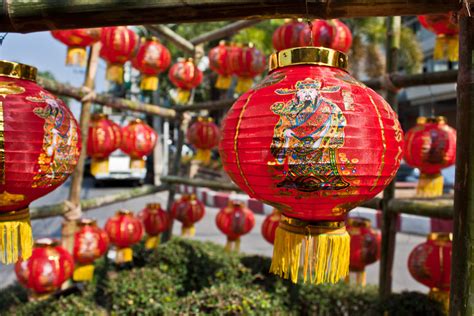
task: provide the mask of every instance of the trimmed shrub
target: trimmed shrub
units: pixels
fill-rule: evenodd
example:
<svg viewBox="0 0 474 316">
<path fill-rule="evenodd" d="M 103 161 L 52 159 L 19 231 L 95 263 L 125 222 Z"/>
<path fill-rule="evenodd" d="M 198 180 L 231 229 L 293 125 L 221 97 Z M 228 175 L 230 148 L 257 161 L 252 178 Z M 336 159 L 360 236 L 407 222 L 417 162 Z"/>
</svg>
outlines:
<svg viewBox="0 0 474 316">
<path fill-rule="evenodd" d="M 372 310 L 371 315 L 386 315 L 387 313 L 391 316 L 416 316 L 420 315 L 441 316 L 446 315 L 443 311 L 443 306 L 438 302 L 431 299 L 426 295 L 418 292 L 414 292 L 404 291 L 406 292 L 392 294 L 384 300 L 378 301 Z"/>
<path fill-rule="evenodd" d="M 6 287 L 0 291 L 0 311 L 8 310 L 11 306 L 18 305 L 24 303 L 28 301 L 28 294 L 26 289 L 17 282 L 16 282 Z"/>
</svg>

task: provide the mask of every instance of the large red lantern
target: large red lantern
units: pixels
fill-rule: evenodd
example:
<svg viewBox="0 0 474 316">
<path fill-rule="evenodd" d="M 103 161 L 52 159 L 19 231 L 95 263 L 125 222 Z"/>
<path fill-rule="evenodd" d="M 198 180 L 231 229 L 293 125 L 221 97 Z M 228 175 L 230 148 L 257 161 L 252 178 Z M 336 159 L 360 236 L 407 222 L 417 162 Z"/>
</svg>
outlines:
<svg viewBox="0 0 474 316">
<path fill-rule="evenodd" d="M 73 171 L 79 157 L 81 144 L 79 127 L 72 114 L 62 101 L 36 84 L 36 68 L 26 65 L 5 61 L 0 61 L 0 94 L 2 98 L 0 105 L 0 178 L 0 262 L 9 263 L 17 262 L 19 249 L 23 259 L 27 259 L 31 254 L 33 244 L 28 207 L 32 201 L 50 192 L 63 183 Z"/>
<path fill-rule="evenodd" d="M 173 203 L 171 210 L 171 216 L 182 223 L 182 236 L 195 236 L 195 229 L 194 224 L 203 218 L 205 214 L 205 207 L 203 203 L 197 199 L 193 193 L 192 195 L 184 195 L 178 200 Z"/>
<path fill-rule="evenodd" d="M 413 278 L 419 282 L 430 288 L 429 296 L 443 303 L 447 311 L 449 304 L 450 278 L 451 272 L 452 240 L 452 234 L 448 233 L 430 233 L 427 238 L 427 241 L 415 247 L 408 258 L 408 268 Z"/>
<path fill-rule="evenodd" d="M 305 30 L 310 30 L 308 24 L 298 20 L 289 20 L 275 30 L 273 34 L 272 39 L 273 46 L 275 50 L 280 50 L 307 45 L 310 43 L 301 43 L 301 33 Z"/>
<path fill-rule="evenodd" d="M 252 211 L 244 206 L 242 202 L 230 201 L 228 205 L 219 211 L 216 217 L 216 225 L 227 237 L 226 250 L 229 251 L 233 250 L 238 252 L 240 248 L 240 237 L 250 232 L 255 224 L 255 219 Z"/>
<path fill-rule="evenodd" d="M 459 43 L 458 35 L 459 31 L 459 26 L 455 20 L 455 15 L 451 12 L 449 13 L 418 16 L 419 21 L 423 27 L 437 35 L 433 55 L 433 60 L 440 60 L 447 59 L 453 62 L 457 62 L 459 53 L 458 49 Z"/>
<path fill-rule="evenodd" d="M 265 219 L 262 224 L 261 231 L 264 238 L 264 239 L 268 241 L 269 243 L 274 244 L 275 238 L 276 228 L 278 227 L 281 217 L 281 212 L 276 209 L 273 209 L 272 213 L 268 215 Z"/>
<path fill-rule="evenodd" d="M 202 82 L 203 74 L 195 64 L 192 58 L 188 58 L 187 60 L 180 60 L 170 68 L 168 75 L 170 80 L 178 89 L 178 93 L 176 98 L 176 102 L 183 104 L 187 103 L 189 99 L 190 95 L 190 91 L 198 86 Z"/>
<path fill-rule="evenodd" d="M 429 118 L 421 117 L 417 119 L 417 125 L 407 132 L 405 138 L 405 160 L 409 165 L 420 169 L 421 173 L 417 188 L 417 196 L 426 197 L 434 197 L 443 195 L 443 185 L 444 181 L 440 170 L 454 164 L 456 151 L 456 130 L 446 124 L 446 118 L 442 117 L 433 117 Z"/>
<path fill-rule="evenodd" d="M 84 67 L 86 63 L 87 57 L 86 47 L 91 45 L 100 40 L 101 34 L 101 28 L 90 28 L 88 29 L 57 30 L 51 31 L 52 36 L 67 46 L 67 50 L 66 65 L 75 65 L 79 66 Z"/>
<path fill-rule="evenodd" d="M 348 211 L 373 197 L 389 184 L 395 175 L 403 155 L 403 134 L 396 114 L 382 97 L 346 73 L 347 60 L 345 55 L 337 51 L 320 47 L 304 47 L 279 51 L 270 57 L 270 73 L 261 83 L 238 99 L 231 109 L 223 123 L 220 151 L 224 168 L 236 184 L 251 196 L 277 208 L 283 213 L 276 235 L 271 271 L 297 282 L 301 253 L 306 267 L 313 266 L 303 271 L 305 279 L 313 283 L 336 282 L 347 275 L 349 266 L 349 236 L 345 229 L 344 220 Z"/>
<path fill-rule="evenodd" d="M 344 53 L 348 53 L 351 47 L 352 43 L 352 33 L 348 26 L 338 19 L 334 19 L 329 21 L 333 26 L 335 30 L 333 39 L 330 47 L 333 49 L 338 50 Z"/>
<path fill-rule="evenodd" d="M 250 43 L 243 46 L 239 44 L 232 47 L 229 52 L 230 64 L 233 73 L 238 76 L 238 81 L 235 90 L 236 93 L 243 93 L 249 90 L 253 84 L 253 78 L 263 72 L 266 66 L 266 59 L 264 54 Z"/>
<path fill-rule="evenodd" d="M 229 88 L 231 84 L 233 71 L 229 64 L 229 46 L 227 46 L 225 41 L 221 41 L 218 46 L 211 49 L 208 54 L 209 62 L 209 66 L 212 71 L 218 74 L 218 78 L 215 84 L 216 88 L 225 90 Z"/>
<path fill-rule="evenodd" d="M 158 74 L 163 72 L 170 66 L 171 60 L 171 55 L 168 49 L 158 41 L 157 37 L 147 38 L 148 39 L 143 38 L 140 46 L 136 55 L 132 61 L 133 66 L 140 71 L 142 75 L 140 87 L 143 90 L 150 90 L 155 91 L 158 87 Z"/>
<path fill-rule="evenodd" d="M 133 169 L 145 169 L 145 157 L 151 154 L 156 144 L 157 138 L 157 134 L 154 129 L 140 119 L 135 119 L 130 121 L 128 125 L 122 128 L 122 142 L 120 148 L 121 150 L 131 157 L 130 167 Z"/>
<path fill-rule="evenodd" d="M 107 174 L 109 169 L 108 164 L 108 158 L 112 152 L 118 148 L 116 139 L 117 135 L 115 129 L 115 124 L 113 121 L 109 120 L 106 114 L 92 114 L 91 120 L 88 133 L 87 146 L 87 154 L 92 158 L 91 167 L 91 174 L 95 176 L 103 173 Z"/>
<path fill-rule="evenodd" d="M 350 245 L 350 272 L 356 273 L 356 283 L 365 287 L 366 279 L 365 268 L 366 266 L 375 262 L 379 259 L 380 253 L 381 233 L 371 228 L 371 223 L 369 219 L 358 217 L 353 217 L 347 219 L 347 230 L 351 238 Z"/>
<path fill-rule="evenodd" d="M 105 231 L 106 231 L 111 243 L 116 247 L 116 263 L 123 263 L 133 261 L 133 251 L 131 246 L 137 243 L 141 240 L 143 233 L 143 229 L 142 224 L 138 218 L 131 212 L 127 210 L 120 210 L 112 217 L 108 219 L 105 225 Z"/>
<path fill-rule="evenodd" d="M 123 83 L 123 64 L 131 59 L 135 54 L 139 40 L 139 36 L 125 26 L 118 26 L 116 27 L 106 27 L 102 29 L 102 34 L 101 39 L 102 47 L 99 55 L 107 62 L 107 66 L 106 79 L 120 84 Z"/>
<path fill-rule="evenodd" d="M 198 117 L 197 121 L 192 124 L 189 128 L 187 132 L 187 138 L 190 143 L 197 149 L 197 154 L 195 159 L 201 161 L 205 164 L 207 164 L 210 162 L 211 154 L 211 150 L 218 145 L 220 135 L 220 131 L 218 126 L 214 123 L 212 118 L 208 117 Z"/>
<path fill-rule="evenodd" d="M 21 260 L 16 263 L 15 268 L 15 272 L 18 280 L 22 285 L 31 290 L 36 298 L 40 298 L 51 294 L 58 290 L 64 282 L 70 278 L 73 272 L 74 264 L 72 256 L 63 248 L 57 242 L 50 239 L 44 238 L 36 241 L 30 258 L 26 260 Z"/>
<path fill-rule="evenodd" d="M 148 203 L 141 213 L 141 218 L 146 232 L 148 237 L 144 246 L 148 249 L 152 249 L 156 247 L 159 243 L 159 235 L 164 232 L 168 230 L 170 226 L 170 215 L 166 211 L 162 209 L 160 203 Z"/>
<path fill-rule="evenodd" d="M 73 254 L 76 265 L 73 275 L 73 281 L 88 281 L 92 280 L 94 269 L 93 262 L 97 259 L 104 255 L 108 248 L 109 244 L 109 239 L 107 233 L 97 226 L 96 220 L 83 219 L 78 222 L 78 229 L 75 234 L 74 241 Z"/>
</svg>

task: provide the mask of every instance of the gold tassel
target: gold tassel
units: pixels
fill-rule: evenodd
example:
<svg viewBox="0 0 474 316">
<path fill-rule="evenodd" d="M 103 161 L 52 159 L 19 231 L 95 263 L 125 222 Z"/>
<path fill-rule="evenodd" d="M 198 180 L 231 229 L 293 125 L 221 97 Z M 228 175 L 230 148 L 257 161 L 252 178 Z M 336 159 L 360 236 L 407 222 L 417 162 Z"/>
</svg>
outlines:
<svg viewBox="0 0 474 316">
<path fill-rule="evenodd" d="M 144 75 L 142 78 L 140 85 L 140 89 L 143 90 L 156 91 L 158 88 L 159 80 L 157 76 L 154 76 Z"/>
<path fill-rule="evenodd" d="M 310 223 L 286 217 L 282 215 L 282 218 L 276 232 L 272 262 L 270 272 L 278 275 L 286 279 L 291 278 L 293 283 L 297 283 L 300 266 L 300 262 L 303 261 L 303 277 L 304 283 L 308 281 L 313 284 L 328 283 L 335 283 L 349 274 L 350 238 L 346 230 L 343 222 L 326 222 Z"/>
<path fill-rule="evenodd" d="M 188 228 L 188 231 L 189 237 L 194 237 L 195 235 L 195 227 L 196 226 L 192 225 Z"/>
<path fill-rule="evenodd" d="M 190 91 L 188 90 L 178 89 L 177 94 L 177 96 L 175 100 L 178 104 L 184 104 L 188 103 L 190 95 Z"/>
<path fill-rule="evenodd" d="M 428 296 L 432 299 L 441 303 L 446 314 L 448 314 L 449 308 L 449 302 L 450 302 L 449 298 L 450 294 L 449 291 L 444 291 L 436 288 L 432 288 L 429 293 Z"/>
<path fill-rule="evenodd" d="M 443 190 L 444 181 L 443 177 L 440 173 L 436 174 L 425 174 L 421 173 L 416 190 L 416 197 L 435 197 L 442 196 Z"/>
<path fill-rule="evenodd" d="M 231 252 L 232 248 L 233 241 L 232 241 L 228 239 L 227 240 L 224 250 L 225 249 L 226 252 Z"/>
<path fill-rule="evenodd" d="M 148 236 L 145 243 L 145 248 L 149 250 L 154 249 L 160 244 L 160 240 L 159 235 L 157 236 Z"/>
<path fill-rule="evenodd" d="M 68 47 L 67 51 L 66 64 L 67 65 L 85 67 L 86 63 L 87 52 L 85 47 Z"/>
<path fill-rule="evenodd" d="M 106 75 L 106 79 L 110 81 L 114 82 L 118 84 L 122 84 L 123 82 L 123 64 L 109 63 L 107 66 Z"/>
<path fill-rule="evenodd" d="M 185 237 L 188 236 L 188 228 L 183 225 L 182 228 L 181 233 L 181 237 Z"/>
<path fill-rule="evenodd" d="M 140 170 L 145 169 L 146 164 L 145 160 L 141 158 L 135 159 L 132 158 L 130 161 L 130 169 L 135 170 Z"/>
<path fill-rule="evenodd" d="M 197 149 L 197 153 L 196 154 L 195 159 L 202 162 L 204 165 L 208 165 L 210 163 L 211 157 L 211 150 L 207 149 Z"/>
<path fill-rule="evenodd" d="M 232 82 L 232 77 L 230 76 L 225 76 L 219 75 L 215 84 L 215 86 L 217 89 L 226 90 L 229 88 Z"/>
<path fill-rule="evenodd" d="M 95 268 L 93 264 L 89 264 L 85 265 L 78 265 L 75 269 L 73 275 L 73 280 L 77 282 L 88 282 L 92 280 L 93 279 L 94 271 Z"/>
<path fill-rule="evenodd" d="M 433 58 L 435 60 L 448 60 L 452 62 L 457 62 L 459 54 L 459 43 L 458 36 L 452 36 L 440 35 L 436 37 Z"/>
<path fill-rule="evenodd" d="M 184 237 L 194 237 L 195 235 L 195 229 L 194 225 L 190 225 L 192 226 L 186 226 L 188 227 L 182 226 L 181 236 Z"/>
<path fill-rule="evenodd" d="M 94 176 L 96 176 L 100 174 L 108 174 L 109 172 L 109 159 L 107 158 L 101 159 L 93 158 L 91 162 L 91 174 Z"/>
<path fill-rule="evenodd" d="M 246 92 L 252 88 L 253 84 L 253 79 L 248 77 L 239 77 L 237 83 L 235 90 L 236 93 L 241 94 Z"/>
<path fill-rule="evenodd" d="M 364 270 L 360 271 L 355 271 L 356 279 L 356 284 L 362 287 L 365 287 L 366 285 L 366 271 Z"/>
<path fill-rule="evenodd" d="M 26 208 L 19 211 L 15 211 L 1 214 L 0 217 L 0 261 L 4 264 L 9 264 L 17 262 L 20 257 L 24 260 L 28 259 L 32 255 L 33 240 L 29 214 L 29 209 Z M 21 256 L 19 253 L 21 249 Z"/>
<path fill-rule="evenodd" d="M 227 239 L 226 245 L 225 246 L 225 250 L 226 252 L 230 252 L 235 251 L 233 252 L 239 253 L 240 249 L 240 238 L 238 238 L 234 240 Z"/>
<path fill-rule="evenodd" d="M 131 262 L 133 259 L 133 252 L 132 248 L 127 248 L 118 248 L 116 254 L 116 263 L 122 263 Z"/>
</svg>

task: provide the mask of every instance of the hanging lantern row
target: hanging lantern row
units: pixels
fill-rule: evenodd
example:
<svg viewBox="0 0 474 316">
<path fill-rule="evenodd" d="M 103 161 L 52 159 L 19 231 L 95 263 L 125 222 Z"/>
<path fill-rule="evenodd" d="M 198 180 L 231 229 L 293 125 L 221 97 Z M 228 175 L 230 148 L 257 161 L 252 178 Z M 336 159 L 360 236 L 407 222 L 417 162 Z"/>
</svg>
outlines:
<svg viewBox="0 0 474 316">
<path fill-rule="evenodd" d="M 82 67 L 86 66 L 87 54 L 86 48 L 91 45 L 97 42 L 101 39 L 102 29 L 100 28 L 91 28 L 89 29 L 56 30 L 50 32 L 53 37 L 67 46 L 67 50 L 66 65 L 78 66 Z"/>
<path fill-rule="evenodd" d="M 211 156 L 211 150 L 217 146 L 219 142 L 220 136 L 220 130 L 218 126 L 214 123 L 212 118 L 208 117 L 198 117 L 196 121 L 188 128 L 187 132 L 187 136 L 188 142 L 192 144 L 197 150 L 197 153 L 195 159 L 202 162 L 204 164 L 209 164 Z"/>
<path fill-rule="evenodd" d="M 216 217 L 216 224 L 220 231 L 224 233 L 227 237 L 227 242 L 225 247 L 226 251 L 234 251 L 239 252 L 240 248 L 240 237 L 250 232 L 255 224 L 255 219 L 252 211 L 243 205 L 243 203 L 235 201 L 230 201 L 227 207 L 225 207 L 219 211 Z"/>
<path fill-rule="evenodd" d="M 177 95 L 175 101 L 180 104 L 185 104 L 188 102 L 190 95 L 190 91 L 195 88 L 201 83 L 203 78 L 203 74 L 195 64 L 192 58 L 180 60 L 170 68 L 168 75 L 171 82 L 178 88 Z"/>
<path fill-rule="evenodd" d="M 459 55 L 459 26 L 457 23 L 457 16 L 453 11 L 448 13 L 431 15 L 426 15 L 418 16 L 418 19 L 421 25 L 429 31 L 436 35 L 433 57 L 434 60 L 448 60 L 452 62 L 457 62 Z"/>
</svg>

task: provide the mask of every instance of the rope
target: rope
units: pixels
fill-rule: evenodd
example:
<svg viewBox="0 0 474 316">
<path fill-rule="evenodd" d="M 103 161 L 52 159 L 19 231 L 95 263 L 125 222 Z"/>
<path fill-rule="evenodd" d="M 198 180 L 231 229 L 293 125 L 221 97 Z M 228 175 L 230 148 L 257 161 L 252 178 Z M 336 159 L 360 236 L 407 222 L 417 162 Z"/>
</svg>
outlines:
<svg viewBox="0 0 474 316">
<path fill-rule="evenodd" d="M 77 205 L 76 205 L 72 202 L 68 200 L 67 199 L 64 203 L 66 211 L 64 215 L 63 215 L 66 220 L 68 221 L 72 221 L 76 220 L 80 218 L 82 214 L 82 211 L 80 203 Z"/>
<path fill-rule="evenodd" d="M 80 101 L 83 102 L 87 102 L 91 101 L 95 99 L 97 95 L 95 91 L 88 87 L 84 86 L 82 86 L 80 90 L 82 90 L 80 91 L 86 94 L 86 95 L 82 97 Z"/>
</svg>

